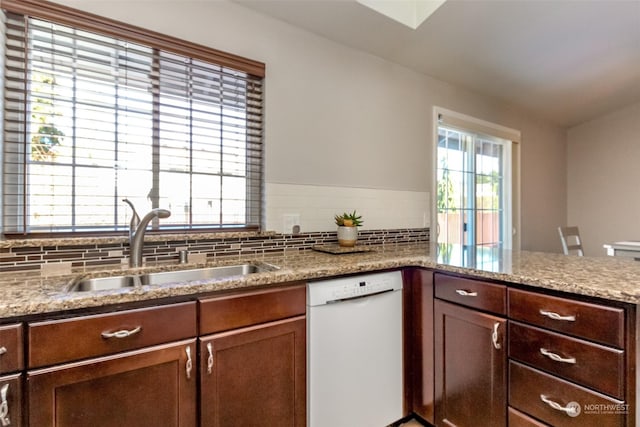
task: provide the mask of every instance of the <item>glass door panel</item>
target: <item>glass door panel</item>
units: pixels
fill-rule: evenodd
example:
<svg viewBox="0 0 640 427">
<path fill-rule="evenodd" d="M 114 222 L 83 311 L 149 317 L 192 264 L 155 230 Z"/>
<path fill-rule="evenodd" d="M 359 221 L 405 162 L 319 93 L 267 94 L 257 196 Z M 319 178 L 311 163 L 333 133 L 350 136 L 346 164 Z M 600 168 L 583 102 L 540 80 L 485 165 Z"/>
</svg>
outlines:
<svg viewBox="0 0 640 427">
<path fill-rule="evenodd" d="M 451 129 L 441 126 L 438 130 L 437 165 L 437 242 L 447 244 L 504 246 L 505 242 L 506 230 L 510 230 L 510 220 L 505 213 L 511 211 L 507 209 L 508 197 L 508 172 L 510 155 L 508 142 Z"/>
</svg>

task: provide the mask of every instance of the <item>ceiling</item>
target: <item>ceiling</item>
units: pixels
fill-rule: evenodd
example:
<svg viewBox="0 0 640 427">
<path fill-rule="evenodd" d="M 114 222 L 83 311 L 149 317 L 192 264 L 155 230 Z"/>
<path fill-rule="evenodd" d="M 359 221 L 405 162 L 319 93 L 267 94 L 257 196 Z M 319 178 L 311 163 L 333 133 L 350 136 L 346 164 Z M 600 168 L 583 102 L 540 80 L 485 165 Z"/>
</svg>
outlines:
<svg viewBox="0 0 640 427">
<path fill-rule="evenodd" d="M 448 0 L 415 31 L 352 0 L 234 0 L 239 4 L 338 42 L 403 65 L 430 76 L 516 105 L 564 127 L 570 127 L 636 102 L 640 102 L 640 0 Z"/>
</svg>

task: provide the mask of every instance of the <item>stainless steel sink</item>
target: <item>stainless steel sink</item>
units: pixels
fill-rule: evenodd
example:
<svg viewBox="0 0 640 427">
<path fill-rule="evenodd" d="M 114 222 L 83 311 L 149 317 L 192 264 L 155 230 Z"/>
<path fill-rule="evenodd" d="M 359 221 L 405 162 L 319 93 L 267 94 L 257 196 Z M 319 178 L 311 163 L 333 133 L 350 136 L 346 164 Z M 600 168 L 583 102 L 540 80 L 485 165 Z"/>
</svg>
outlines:
<svg viewBox="0 0 640 427">
<path fill-rule="evenodd" d="M 142 284 L 147 285 L 160 285 L 168 283 L 197 281 L 209 279 L 239 276 L 268 271 L 266 268 L 251 264 L 241 264 L 239 265 L 183 270 L 153 273 L 149 273 L 141 276 Z"/>
<path fill-rule="evenodd" d="M 124 288 L 129 288 L 141 285 L 140 276 L 116 276 L 114 277 L 92 278 L 93 279 L 75 280 L 68 285 L 67 291 L 71 292 L 96 291 L 105 290 L 110 290 Z"/>
<path fill-rule="evenodd" d="M 223 278 L 237 276 L 241 276 L 273 270 L 276 267 L 250 264 L 241 264 L 237 265 L 204 268 L 183 270 L 149 273 L 134 275 L 120 276 L 86 279 L 79 278 L 72 281 L 67 287 L 67 291 L 72 292 L 111 290 L 125 288 L 130 288 L 143 285 L 160 285 L 169 283 L 188 282 L 219 278 Z"/>
</svg>

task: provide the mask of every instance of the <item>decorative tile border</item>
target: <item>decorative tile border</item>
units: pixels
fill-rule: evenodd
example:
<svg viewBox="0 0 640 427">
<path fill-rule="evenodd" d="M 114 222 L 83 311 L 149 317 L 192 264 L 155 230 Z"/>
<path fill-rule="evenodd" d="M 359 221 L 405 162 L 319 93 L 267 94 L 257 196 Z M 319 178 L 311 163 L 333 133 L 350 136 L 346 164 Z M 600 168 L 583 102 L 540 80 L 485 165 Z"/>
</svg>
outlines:
<svg viewBox="0 0 640 427">
<path fill-rule="evenodd" d="M 309 250 L 315 245 L 337 243 L 336 232 L 312 232 L 300 234 L 248 233 L 236 235 L 230 234 L 219 237 L 213 234 L 190 236 L 177 236 L 173 235 L 157 236 L 146 240 L 143 255 L 145 262 L 178 262 L 180 250 L 188 250 L 190 255 L 200 254 L 200 258 L 206 257 L 207 261 L 250 255 L 257 256 L 291 250 Z M 0 248 L 0 272 L 39 270 L 46 264 L 59 263 L 67 264 L 72 268 L 78 268 L 120 265 L 129 258 L 129 246 L 127 240 L 120 238 L 105 240 L 81 239 L 26 241 L 8 243 L 4 241 Z M 427 242 L 430 238 L 430 228 L 411 229 L 359 230 L 358 244 L 372 245 Z M 45 269 L 49 270 L 55 266 L 48 265 Z"/>
</svg>

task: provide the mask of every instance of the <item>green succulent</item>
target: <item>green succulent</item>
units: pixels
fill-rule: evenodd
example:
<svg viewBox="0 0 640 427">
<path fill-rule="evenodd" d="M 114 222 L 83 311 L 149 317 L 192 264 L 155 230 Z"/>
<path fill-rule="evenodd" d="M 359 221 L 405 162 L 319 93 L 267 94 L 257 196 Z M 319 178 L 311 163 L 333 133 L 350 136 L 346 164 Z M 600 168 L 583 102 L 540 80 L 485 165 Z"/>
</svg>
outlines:
<svg viewBox="0 0 640 427">
<path fill-rule="evenodd" d="M 356 211 L 354 209 L 353 213 L 344 213 L 341 215 L 335 215 L 335 221 L 338 226 L 356 227 L 362 225 L 363 223 L 361 215 L 357 215 Z"/>
</svg>

